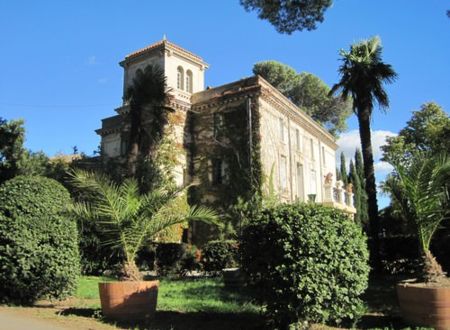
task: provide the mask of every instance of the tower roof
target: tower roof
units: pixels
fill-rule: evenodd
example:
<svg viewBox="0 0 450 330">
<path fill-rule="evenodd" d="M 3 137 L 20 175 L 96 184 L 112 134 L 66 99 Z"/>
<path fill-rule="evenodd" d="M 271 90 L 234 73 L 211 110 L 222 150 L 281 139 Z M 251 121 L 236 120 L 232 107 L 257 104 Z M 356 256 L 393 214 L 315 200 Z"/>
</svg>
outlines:
<svg viewBox="0 0 450 330">
<path fill-rule="evenodd" d="M 153 51 L 158 50 L 167 50 L 175 52 L 182 56 L 187 58 L 195 62 L 200 63 L 206 66 L 208 66 L 206 62 L 199 56 L 171 42 L 164 38 L 164 39 L 145 47 L 135 51 L 127 55 L 126 56 L 124 62 L 127 62 L 134 59 Z"/>
</svg>

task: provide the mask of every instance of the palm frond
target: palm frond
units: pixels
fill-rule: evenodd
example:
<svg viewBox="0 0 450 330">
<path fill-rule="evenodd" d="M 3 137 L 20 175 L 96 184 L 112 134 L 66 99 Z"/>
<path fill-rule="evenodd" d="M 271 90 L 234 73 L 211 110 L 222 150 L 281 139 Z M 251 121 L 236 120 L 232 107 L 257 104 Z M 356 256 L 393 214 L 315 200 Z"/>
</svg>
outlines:
<svg viewBox="0 0 450 330">
<path fill-rule="evenodd" d="M 431 240 L 441 221 L 448 217 L 448 179 L 450 176 L 450 161 L 446 155 L 432 155 L 428 153 L 418 152 L 413 155 L 412 161 L 407 165 L 399 163 L 393 163 L 397 178 L 385 181 L 385 188 L 399 207 L 404 215 L 412 219 L 416 224 L 422 249 L 425 251 L 429 250 Z"/>
</svg>

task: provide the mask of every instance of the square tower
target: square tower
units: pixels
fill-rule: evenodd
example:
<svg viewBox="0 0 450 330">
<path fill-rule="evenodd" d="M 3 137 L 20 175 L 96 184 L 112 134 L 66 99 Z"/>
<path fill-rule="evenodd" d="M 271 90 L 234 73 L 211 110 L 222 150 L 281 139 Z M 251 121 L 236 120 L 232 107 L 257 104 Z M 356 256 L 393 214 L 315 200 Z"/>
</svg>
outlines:
<svg viewBox="0 0 450 330">
<path fill-rule="evenodd" d="M 102 120 L 102 128 L 96 131 L 101 137 L 102 158 L 107 159 L 125 156 L 127 147 L 127 133 L 130 125 L 125 124 L 124 119 L 130 108 L 125 99 L 125 94 L 127 90 L 133 83 L 137 70 L 142 69 L 149 65 L 157 65 L 163 70 L 169 91 L 172 96 L 169 106 L 175 110 L 169 117 L 169 123 L 167 130 L 179 150 L 178 164 L 174 170 L 174 176 L 178 185 L 186 184 L 186 152 L 183 148 L 186 142 L 186 115 L 191 107 L 191 95 L 204 90 L 204 74 L 209 65 L 200 57 L 164 39 L 127 55 L 119 64 L 124 68 L 123 99 L 121 106 L 115 110 L 119 114 Z"/>
<path fill-rule="evenodd" d="M 144 69 L 147 65 L 151 64 L 160 66 L 163 70 L 167 80 L 167 84 L 176 100 L 191 104 L 190 103 L 191 94 L 204 90 L 204 71 L 208 68 L 208 64 L 200 57 L 172 43 L 165 39 L 129 54 L 125 58 L 120 64 L 124 69 L 124 93 L 132 83 L 137 69 Z"/>
</svg>

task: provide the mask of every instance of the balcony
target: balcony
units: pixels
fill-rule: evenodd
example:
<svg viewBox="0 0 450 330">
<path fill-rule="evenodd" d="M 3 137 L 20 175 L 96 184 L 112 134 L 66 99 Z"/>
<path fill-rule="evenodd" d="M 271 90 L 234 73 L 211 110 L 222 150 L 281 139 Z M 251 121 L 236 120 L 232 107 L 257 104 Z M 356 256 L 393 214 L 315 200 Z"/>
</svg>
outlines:
<svg viewBox="0 0 450 330">
<path fill-rule="evenodd" d="M 356 212 L 354 205 L 354 195 L 352 189 L 352 185 L 350 184 L 345 187 L 343 182 L 339 180 L 335 182 L 325 182 L 324 187 L 324 196 L 322 204 L 334 207 L 335 208 L 340 209 L 349 214 L 353 217 Z"/>
</svg>

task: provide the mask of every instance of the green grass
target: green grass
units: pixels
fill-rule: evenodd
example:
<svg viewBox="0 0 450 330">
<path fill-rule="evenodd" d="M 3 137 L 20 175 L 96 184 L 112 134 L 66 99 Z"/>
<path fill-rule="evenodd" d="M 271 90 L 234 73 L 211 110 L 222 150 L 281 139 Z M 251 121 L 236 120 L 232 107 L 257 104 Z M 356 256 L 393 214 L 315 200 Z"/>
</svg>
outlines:
<svg viewBox="0 0 450 330">
<path fill-rule="evenodd" d="M 105 282 L 114 281 L 114 279 L 106 277 L 86 276 L 82 276 L 79 281 L 77 289 L 75 295 L 76 298 L 83 299 L 99 299 L 99 295 L 98 282 Z"/>
<path fill-rule="evenodd" d="M 226 330 L 234 328 L 241 329 L 263 329 L 265 320 L 260 314 L 260 308 L 249 302 L 248 298 L 241 292 L 225 290 L 222 281 L 219 277 L 218 279 L 203 279 L 189 280 L 161 279 L 158 294 L 157 312 L 150 325 L 137 323 L 111 323 L 116 326 L 127 329 L 176 330 L 204 330 L 208 329 L 221 330 Z M 70 302 L 71 306 L 64 311 L 62 315 L 72 315 L 94 317 L 100 312 L 100 305 L 98 287 L 98 282 L 115 280 L 110 278 L 101 277 L 83 276 L 80 280 L 76 295 Z M 99 321 L 109 323 L 107 319 Z"/>
<path fill-rule="evenodd" d="M 233 291 L 225 290 L 221 279 L 180 280 L 163 280 L 161 282 L 158 295 L 158 309 L 166 311 L 201 312 L 246 313 L 244 312 L 256 313 L 260 310 L 257 306 L 249 302 L 246 296 L 237 291 Z"/>
<path fill-rule="evenodd" d="M 156 330 L 167 329 L 200 330 L 207 329 L 222 330 L 235 328 L 240 329 L 264 329 L 264 319 L 260 314 L 261 310 L 259 306 L 252 304 L 242 291 L 230 291 L 225 289 L 220 278 L 188 280 L 162 279 L 160 285 L 158 295 L 157 313 L 151 327 L 138 325 L 119 324 L 122 328 L 133 329 L 147 329 Z M 357 325 L 358 328 L 382 330 L 399 329 L 410 329 L 421 330 L 427 328 L 410 328 L 402 322 L 398 308 L 395 291 L 396 278 L 385 278 L 381 279 L 372 279 L 369 288 L 363 297 L 367 304 L 368 310 Z M 80 280 L 75 299 L 71 301 L 72 307 L 66 311 L 66 315 L 93 315 L 99 312 L 100 304 L 98 290 L 98 282 L 115 280 L 107 277 L 88 277 L 84 276 Z M 314 325 L 313 330 L 336 329 L 322 325 Z"/>
<path fill-rule="evenodd" d="M 206 312 L 229 313 L 259 313 L 259 307 L 249 302 L 247 297 L 239 292 L 226 290 L 224 288 L 221 279 L 205 279 L 189 280 L 185 279 L 181 280 L 162 279 L 160 285 L 158 292 L 158 310 L 164 311 L 187 312 Z M 111 281 L 115 280 L 107 277 L 82 276 L 80 280 L 75 297 L 80 300 L 79 306 L 86 305 L 85 300 L 99 299 L 98 287 L 98 282 Z M 96 302 L 90 302 L 88 305 L 92 307 L 99 306 L 99 300 Z"/>
</svg>

